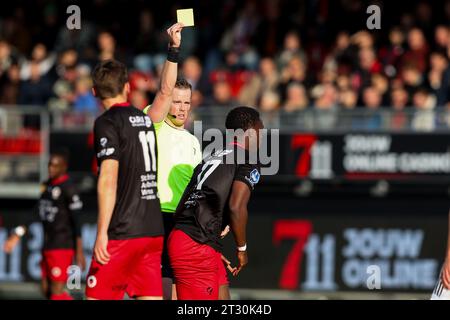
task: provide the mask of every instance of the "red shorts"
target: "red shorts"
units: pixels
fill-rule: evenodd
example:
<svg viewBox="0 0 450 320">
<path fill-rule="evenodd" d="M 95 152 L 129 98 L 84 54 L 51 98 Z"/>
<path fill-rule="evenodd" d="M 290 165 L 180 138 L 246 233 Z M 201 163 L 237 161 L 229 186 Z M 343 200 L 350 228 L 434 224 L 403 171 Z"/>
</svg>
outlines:
<svg viewBox="0 0 450 320">
<path fill-rule="evenodd" d="M 42 254 L 41 267 L 41 271 L 42 279 L 46 278 L 56 282 L 66 282 L 68 277 L 67 270 L 72 265 L 75 253 L 74 249 L 51 249 L 49 250 L 44 250 Z"/>
<path fill-rule="evenodd" d="M 90 298 L 105 300 L 114 300 L 123 299 L 125 292 L 131 297 L 141 297 L 145 296 L 162 297 L 161 257 L 163 246 L 163 236 L 156 237 L 146 237 L 122 240 L 109 240 L 107 250 L 110 255 L 110 259 L 108 263 L 104 265 L 99 264 L 93 257 L 87 278 L 86 287 L 86 296 Z"/>
<path fill-rule="evenodd" d="M 168 252 L 173 270 L 177 293 L 178 300 L 218 300 L 219 277 L 220 271 L 223 264 L 220 259 L 220 253 L 208 245 L 197 243 L 181 230 L 175 229 L 171 232 L 168 241 Z"/>
<path fill-rule="evenodd" d="M 229 285 L 226 266 L 221 257 L 221 253 L 218 253 L 218 257 L 219 273 L 218 275 L 219 279 L 219 286 L 228 285 Z"/>
</svg>

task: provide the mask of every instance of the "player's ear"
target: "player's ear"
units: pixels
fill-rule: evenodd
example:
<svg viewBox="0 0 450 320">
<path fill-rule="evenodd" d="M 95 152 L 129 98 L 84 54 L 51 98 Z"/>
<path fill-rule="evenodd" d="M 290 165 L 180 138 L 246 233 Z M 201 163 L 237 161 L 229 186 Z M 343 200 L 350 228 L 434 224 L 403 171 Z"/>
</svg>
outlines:
<svg viewBox="0 0 450 320">
<path fill-rule="evenodd" d="M 126 82 L 124 88 L 124 95 L 127 96 L 129 95 L 131 90 L 130 91 L 130 86 L 129 82 Z"/>
<path fill-rule="evenodd" d="M 96 91 L 94 87 L 90 90 L 92 90 L 92 95 L 93 93 L 94 97 L 97 97 Z"/>
</svg>

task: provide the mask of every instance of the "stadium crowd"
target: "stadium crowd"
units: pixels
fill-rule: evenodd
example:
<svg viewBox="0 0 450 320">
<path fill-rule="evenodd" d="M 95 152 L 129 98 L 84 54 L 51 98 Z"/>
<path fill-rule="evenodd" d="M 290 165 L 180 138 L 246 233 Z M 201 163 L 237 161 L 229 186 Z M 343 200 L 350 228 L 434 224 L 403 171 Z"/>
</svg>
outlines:
<svg viewBox="0 0 450 320">
<path fill-rule="evenodd" d="M 423 1 L 411 1 L 409 8 L 399 12 L 395 19 L 396 25 L 382 25 L 382 30 L 369 30 L 365 29 L 367 2 L 362 0 L 336 1 L 266 1 L 247 0 L 243 1 L 200 1 L 195 10 L 196 27 L 183 30 L 183 61 L 180 72 L 193 85 L 192 107 L 208 108 L 231 107 L 239 104 L 255 106 L 265 114 L 279 109 L 288 112 L 307 109 L 320 110 L 374 110 L 385 108 L 395 111 L 392 126 L 401 127 L 407 120 L 403 110 L 431 110 L 439 108 L 450 111 L 450 1 L 439 1 L 433 4 Z M 130 67 L 131 101 L 136 107 L 144 108 L 156 93 L 166 48 L 163 35 L 166 26 L 175 18 L 175 10 L 182 6 L 172 5 L 162 8 L 138 1 L 131 3 L 124 1 L 95 1 L 87 8 L 82 4 L 82 30 L 69 30 L 65 25 L 67 3 L 63 1 L 36 2 L 32 8 L 20 3 L 3 12 L 0 21 L 0 105 L 36 105 L 55 110 L 71 110 L 99 114 L 100 108 L 90 89 L 92 84 L 90 76 L 91 68 L 99 61 L 113 58 L 125 62 Z M 114 22 L 107 18 L 112 11 L 125 13 Z M 428 126 L 426 117 L 419 119 L 418 127 Z M 382 11 L 394 15 L 397 11 L 384 7 Z M 376 127 L 379 119 L 373 118 L 372 126 Z"/>
</svg>

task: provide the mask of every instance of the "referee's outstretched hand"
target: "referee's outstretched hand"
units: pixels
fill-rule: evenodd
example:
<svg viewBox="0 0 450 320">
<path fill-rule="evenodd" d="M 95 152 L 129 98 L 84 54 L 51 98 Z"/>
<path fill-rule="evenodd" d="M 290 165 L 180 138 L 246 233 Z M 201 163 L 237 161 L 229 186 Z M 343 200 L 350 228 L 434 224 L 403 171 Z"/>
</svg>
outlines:
<svg viewBox="0 0 450 320">
<path fill-rule="evenodd" d="M 106 235 L 97 235 L 97 237 L 94 248 L 94 257 L 98 263 L 102 264 L 103 265 L 108 263 L 110 259 L 110 255 L 107 250 L 108 240 L 108 236 Z"/>
<path fill-rule="evenodd" d="M 167 33 L 170 39 L 170 46 L 173 47 L 180 47 L 181 43 L 181 32 L 184 26 L 182 23 L 176 23 L 167 29 Z"/>
</svg>

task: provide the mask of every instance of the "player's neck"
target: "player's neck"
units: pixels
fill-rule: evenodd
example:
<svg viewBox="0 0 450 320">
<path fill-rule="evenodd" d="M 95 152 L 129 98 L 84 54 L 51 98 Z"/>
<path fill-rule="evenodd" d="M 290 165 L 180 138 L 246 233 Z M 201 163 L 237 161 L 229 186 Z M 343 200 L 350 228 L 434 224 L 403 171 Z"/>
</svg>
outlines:
<svg viewBox="0 0 450 320">
<path fill-rule="evenodd" d="M 118 104 L 122 104 L 127 103 L 127 99 L 125 96 L 121 95 L 120 95 L 113 98 L 109 98 L 102 100 L 102 103 L 105 109 L 108 110 L 113 106 Z"/>
<path fill-rule="evenodd" d="M 176 129 L 180 130 L 184 130 L 185 127 L 184 124 L 180 126 L 175 126 L 177 125 L 173 124 L 173 122 L 166 118 L 165 121 L 168 125 Z"/>
</svg>

